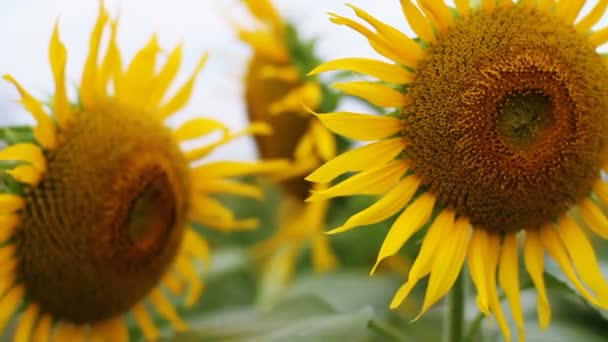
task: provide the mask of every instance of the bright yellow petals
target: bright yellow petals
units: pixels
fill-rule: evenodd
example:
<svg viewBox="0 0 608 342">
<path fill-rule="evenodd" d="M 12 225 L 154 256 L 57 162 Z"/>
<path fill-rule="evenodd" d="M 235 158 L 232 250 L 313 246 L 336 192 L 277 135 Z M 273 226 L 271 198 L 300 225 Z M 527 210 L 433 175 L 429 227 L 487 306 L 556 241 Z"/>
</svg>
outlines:
<svg viewBox="0 0 608 342">
<path fill-rule="evenodd" d="M 497 0 L 483 0 L 481 1 L 482 9 L 483 9 L 487 11 L 493 10 L 495 9 L 497 4 L 496 5 Z"/>
<path fill-rule="evenodd" d="M 217 229 L 226 231 L 239 230 L 249 230 L 254 229 L 258 226 L 259 221 L 255 219 L 237 221 L 232 212 L 218 201 L 209 197 L 199 196 L 195 196 L 192 200 L 192 207 L 190 215 L 190 219 Z"/>
<path fill-rule="evenodd" d="M 470 0 L 456 0 L 454 1 L 456 8 L 456 9 L 461 16 L 465 16 L 469 14 L 470 10 Z"/>
<path fill-rule="evenodd" d="M 289 112 L 303 112 L 304 108 L 317 108 L 321 102 L 322 96 L 321 90 L 319 84 L 316 82 L 311 81 L 303 84 L 303 85 L 292 90 L 279 100 L 275 102 L 270 106 L 269 110 L 272 115 L 277 115 Z"/>
<path fill-rule="evenodd" d="M 306 180 L 319 183 L 327 183 L 339 176 L 347 172 L 352 172 L 368 170 L 378 165 L 385 164 L 394 159 L 404 148 L 406 144 L 403 138 L 395 138 L 376 142 L 353 149 L 342 154 L 330 160 L 324 164 L 307 177 Z"/>
<path fill-rule="evenodd" d="M 77 325 L 70 323 L 66 322 L 62 322 L 58 324 L 53 337 L 53 340 L 58 341 L 86 341 L 86 326 L 82 325 Z"/>
<path fill-rule="evenodd" d="M 44 155 L 39 147 L 33 144 L 27 143 L 21 143 L 12 145 L 0 150 L 0 161 L 22 161 L 26 162 L 30 164 L 42 172 L 46 172 L 46 159 Z"/>
<path fill-rule="evenodd" d="M 415 176 L 409 176 L 404 179 L 396 186 L 388 192 L 371 206 L 350 217 L 343 225 L 328 232 L 328 234 L 334 234 L 347 231 L 355 227 L 376 223 L 385 220 L 396 213 L 407 205 L 418 189 L 421 181 Z"/>
<path fill-rule="evenodd" d="M 602 275 L 601 270 L 594 248 L 584 232 L 574 220 L 565 215 L 558 220 L 559 226 L 558 231 L 566 249 L 579 275 L 586 284 L 599 296 L 601 301 L 608 299 L 608 284 Z"/>
<path fill-rule="evenodd" d="M 139 303 L 132 308 L 131 312 L 137 324 L 141 330 L 144 336 L 148 340 L 156 340 L 160 335 L 158 330 L 152 319 L 147 311 L 145 306 L 143 303 Z"/>
<path fill-rule="evenodd" d="M 362 35 L 367 38 L 370 44 L 377 52 L 386 57 L 406 66 L 412 66 L 416 65 L 416 60 L 407 55 L 403 56 L 396 52 L 393 46 L 382 37 L 370 30 L 366 27 L 352 20 L 330 12 L 330 21 L 339 25 L 345 25 L 358 32 Z"/>
<path fill-rule="evenodd" d="M 581 294 L 584 297 L 590 302 L 597 306 L 608 307 L 608 303 L 599 303 L 596 297 L 588 291 L 584 285 L 580 281 L 577 276 L 567 252 L 555 229 L 551 224 L 541 228 L 540 234 L 541 240 L 544 247 L 552 258 L 558 263 L 563 272 Z"/>
<path fill-rule="evenodd" d="M 493 246 L 490 245 L 490 234 L 482 228 L 475 228 L 469 245 L 468 254 L 468 262 L 470 274 L 478 294 L 477 303 L 481 311 L 486 315 L 490 315 L 488 280 L 488 272 L 496 272 L 492 268 L 492 262 L 494 254 L 498 253 L 497 249 Z"/>
<path fill-rule="evenodd" d="M 198 76 L 202 70 L 208 58 L 208 54 L 204 54 L 200 59 L 196 67 L 188 80 L 175 94 L 172 98 L 162 105 L 158 111 L 157 116 L 161 119 L 166 119 L 172 114 L 182 109 L 186 105 L 190 98 L 192 94 L 196 80 Z"/>
<path fill-rule="evenodd" d="M 406 84 L 411 83 L 414 77 L 413 73 L 398 65 L 367 58 L 343 58 L 326 62 L 318 66 L 309 73 L 309 75 L 315 75 L 323 72 L 339 70 L 346 70 L 371 76 L 385 82 L 397 84 Z"/>
<path fill-rule="evenodd" d="M 300 79 L 300 73 L 298 69 L 293 65 L 283 66 L 278 66 L 270 64 L 272 65 L 267 65 L 261 68 L 259 75 L 261 77 L 267 79 L 277 80 L 289 83 L 297 83 Z"/>
<path fill-rule="evenodd" d="M 556 15 L 562 19 L 569 25 L 572 25 L 579 14 L 586 1 L 587 0 L 570 0 L 566 1 L 558 1 L 556 8 Z"/>
<path fill-rule="evenodd" d="M 175 309 L 171 303 L 158 288 L 151 291 L 150 296 L 150 301 L 161 315 L 170 322 L 173 328 L 177 331 L 183 331 L 187 329 L 186 323 L 179 317 Z"/>
<path fill-rule="evenodd" d="M 470 224 L 467 219 L 462 217 L 457 219 L 449 234 L 445 234 L 437 246 L 437 250 L 430 273 L 430 277 L 422 308 L 420 313 L 416 319 L 422 315 L 434 304 L 447 293 L 453 285 L 461 271 L 466 255 L 470 232 Z"/>
<path fill-rule="evenodd" d="M 410 26 L 417 35 L 423 40 L 429 43 L 433 42 L 435 39 L 435 34 L 432 26 L 422 12 L 416 7 L 412 1 L 408 0 L 401 0 L 401 5 L 406 19 Z"/>
<path fill-rule="evenodd" d="M 264 195 L 261 189 L 257 186 L 245 184 L 236 181 L 224 180 L 206 180 L 198 182 L 195 181 L 194 189 L 205 193 L 214 194 L 228 194 L 241 196 L 261 200 L 263 199 Z"/>
<path fill-rule="evenodd" d="M 201 237 L 192 227 L 186 229 L 183 242 L 185 250 L 190 254 L 195 257 L 200 259 L 208 268 L 211 257 L 211 251 L 209 245 L 206 240 Z"/>
<path fill-rule="evenodd" d="M 518 329 L 518 341 L 525 341 L 523 310 L 521 305 L 519 281 L 519 268 L 518 261 L 519 259 L 517 235 L 513 233 L 506 234 L 502 243 L 502 247 L 498 274 L 499 282 L 507 298 L 509 304 L 511 308 L 511 312 Z"/>
<path fill-rule="evenodd" d="M 30 165 L 20 165 L 11 170 L 6 171 L 6 173 L 12 176 L 16 181 L 33 186 L 36 186 L 39 182 L 42 176 L 42 174 L 39 170 L 34 167 Z"/>
<path fill-rule="evenodd" d="M 4 331 L 5 328 L 8 322 L 16 311 L 21 303 L 23 299 L 24 293 L 24 288 L 20 286 L 15 286 L 6 293 L 0 300 L 0 331 Z"/>
<path fill-rule="evenodd" d="M 404 58 L 409 58 L 412 62 L 412 64 L 416 64 L 424 55 L 424 49 L 408 36 L 391 26 L 386 24 L 372 16 L 363 10 L 353 5 L 346 5 L 353 9 L 358 17 L 364 20 L 374 27 L 378 33 L 388 42 L 391 42 L 391 45 L 395 52 Z"/>
<path fill-rule="evenodd" d="M 32 96 L 10 75 L 4 75 L 3 78 L 13 84 L 19 92 L 21 96 L 20 102 L 27 111 L 30 112 L 38 124 L 34 129 L 34 135 L 38 142 L 44 147 L 51 150 L 57 147 L 57 136 L 55 124 L 51 118 L 44 109 L 42 104 Z"/>
<path fill-rule="evenodd" d="M 11 214 L 21 209 L 25 206 L 25 199 L 20 196 L 12 194 L 4 193 L 0 195 L 0 214 Z"/>
<path fill-rule="evenodd" d="M 167 273 L 163 279 L 162 282 L 163 284 L 167 289 L 170 293 L 176 296 L 182 296 L 184 292 L 185 287 L 183 283 L 172 273 Z"/>
<path fill-rule="evenodd" d="M 192 139 L 199 138 L 212 133 L 216 131 L 221 131 L 223 136 L 227 136 L 229 133 L 229 129 L 224 124 L 219 121 L 211 119 L 205 118 L 197 118 L 188 121 L 183 124 L 175 130 L 174 134 L 177 140 L 181 142 Z"/>
<path fill-rule="evenodd" d="M 315 143 L 316 151 L 323 161 L 331 160 L 336 154 L 336 140 L 333 134 L 325 127 L 321 123 L 317 121 L 313 121 L 310 125 L 309 133 L 311 137 Z"/>
<path fill-rule="evenodd" d="M 148 96 L 155 73 L 156 62 L 157 56 L 161 49 L 158 42 L 156 35 L 154 35 L 145 47 L 138 51 L 130 63 L 125 73 L 120 79 L 120 84 L 117 88 L 121 90 L 115 95 L 121 104 L 135 108 L 141 108 L 148 102 Z"/>
<path fill-rule="evenodd" d="M 91 342 L 128 342 L 129 338 L 128 330 L 126 325 L 124 321 L 120 318 L 116 318 L 94 324 L 91 328 L 90 333 L 90 338 Z"/>
<path fill-rule="evenodd" d="M 48 342 L 51 334 L 51 330 L 53 325 L 52 317 L 48 314 L 43 314 L 41 318 L 38 322 L 34 331 L 32 339 L 33 342 Z"/>
<path fill-rule="evenodd" d="M 199 273 L 188 259 L 182 256 L 178 256 L 176 264 L 175 269 L 181 277 L 189 283 L 189 291 L 188 295 L 184 298 L 184 305 L 188 308 L 193 306 L 201 296 L 203 292 L 203 284 Z"/>
<path fill-rule="evenodd" d="M 418 281 L 430 273 L 433 265 L 438 248 L 440 243 L 450 231 L 454 224 L 455 213 L 448 209 L 441 212 L 437 217 L 427 232 L 422 243 L 420 250 L 409 272 L 407 281 L 396 293 L 390 305 L 391 310 L 397 308 L 408 296 Z"/>
<path fill-rule="evenodd" d="M 20 318 L 15 333 L 13 341 L 16 342 L 29 342 L 31 337 L 33 328 L 39 313 L 39 309 L 37 305 L 30 304 Z"/>
<path fill-rule="evenodd" d="M 49 51 L 49 58 L 55 83 L 55 93 L 53 97 L 53 111 L 61 128 L 66 128 L 73 118 L 66 90 L 65 69 L 67 58 L 67 51 L 65 45 L 60 41 L 59 34 L 58 23 L 56 23 L 53 31 Z"/>
<path fill-rule="evenodd" d="M 333 252 L 332 252 L 329 240 L 326 235 L 322 234 L 317 234 L 312 241 L 312 254 L 313 264 L 315 271 L 321 273 L 326 272 L 334 268 L 337 264 L 337 259 Z"/>
<path fill-rule="evenodd" d="M 13 260 L 15 253 L 16 249 L 16 245 L 12 244 L 12 245 L 5 246 L 1 248 L 0 249 L 0 265 L 4 265 L 5 263 L 9 263 Z"/>
<path fill-rule="evenodd" d="M 544 253 L 538 230 L 526 230 L 526 238 L 524 248 L 524 260 L 527 271 L 537 291 L 537 307 L 539 324 L 542 330 L 545 330 L 549 325 L 551 318 L 551 311 L 546 289 L 543 275 L 544 269 Z"/>
<path fill-rule="evenodd" d="M 253 47 L 254 50 L 259 54 L 277 63 L 285 63 L 289 61 L 289 53 L 281 42 L 277 41 L 277 38 L 270 33 L 262 31 L 258 31 L 250 32 L 252 31 L 239 30 L 239 39 Z"/>
<path fill-rule="evenodd" d="M 548 11 L 552 10 L 555 5 L 555 0 L 538 0 L 538 3 L 537 8 L 541 10 Z"/>
<path fill-rule="evenodd" d="M 276 10 L 272 4 L 270 0 L 244 0 L 249 10 L 256 18 L 265 23 L 271 26 L 276 29 L 280 28 L 283 24 L 281 18 Z"/>
<path fill-rule="evenodd" d="M 382 245 L 375 264 L 370 273 L 373 274 L 380 263 L 384 258 L 395 255 L 410 238 L 414 234 L 429 220 L 431 214 L 435 204 L 435 197 L 426 192 L 416 199 L 408 206 L 394 223 L 387 234 Z"/>
<path fill-rule="evenodd" d="M 443 1 L 433 0 L 419 0 L 418 2 L 427 15 L 435 26 L 441 31 L 445 31 L 454 21 L 451 10 Z"/>
<path fill-rule="evenodd" d="M 112 76 L 114 79 L 114 90 L 116 94 L 121 94 L 120 83 L 123 77 L 122 72 L 122 64 L 121 55 L 116 41 L 117 29 L 117 21 L 111 21 L 110 26 L 111 32 L 107 50 L 102 62 L 99 74 L 96 78 L 96 86 L 95 90 L 97 98 L 103 99 L 108 96 L 108 87 Z"/>
<path fill-rule="evenodd" d="M 375 105 L 382 107 L 403 107 L 408 103 L 408 99 L 406 95 L 388 86 L 376 82 L 360 81 L 353 81 L 355 82 L 337 83 L 332 84 L 332 87 L 341 91 L 349 95 L 359 97 Z"/>
<path fill-rule="evenodd" d="M 98 59 L 100 45 L 104 27 L 109 19 L 108 13 L 101 3 L 98 19 L 91 33 L 88 56 L 86 60 L 80 85 L 80 97 L 83 107 L 88 108 L 92 108 L 96 106 L 98 100 L 95 93 L 96 89 L 98 74 L 98 67 L 97 63 Z"/>
<path fill-rule="evenodd" d="M 8 240 L 14 235 L 15 231 L 19 226 L 21 222 L 21 220 L 19 216 L 15 214 L 8 214 L 4 215 L 0 215 L 0 244 L 4 243 Z"/>
<path fill-rule="evenodd" d="M 598 235 L 604 239 L 608 239 L 608 219 L 604 214 L 601 208 L 596 205 L 591 199 L 587 198 L 578 206 L 580 212 L 584 220 L 587 225 L 594 233 Z"/>
<path fill-rule="evenodd" d="M 593 32 L 589 37 L 590 42 L 596 46 L 598 47 L 601 46 L 607 42 L 608 42 L 608 27 L 606 27 L 598 31 Z"/>
<path fill-rule="evenodd" d="M 584 34 L 588 33 L 595 24 L 599 21 L 606 11 L 608 4 L 608 0 L 599 0 L 590 12 L 575 25 L 575 29 L 579 32 Z"/>
<path fill-rule="evenodd" d="M 359 173 L 332 187 L 321 191 L 315 191 L 306 201 L 313 201 L 329 199 L 335 197 L 354 195 L 375 195 L 387 191 L 396 185 L 408 167 L 406 163 L 402 161 L 395 161 L 388 164 L 365 171 Z"/>
<path fill-rule="evenodd" d="M 311 112 L 330 130 L 335 133 L 352 139 L 366 141 L 383 139 L 393 135 L 401 131 L 403 127 L 400 120 L 392 117 L 354 113 L 350 112 L 337 112 L 322 114 Z"/>
<path fill-rule="evenodd" d="M 290 164 L 284 160 L 273 160 L 275 161 L 245 162 L 221 161 L 208 163 L 193 169 L 194 176 L 195 178 L 200 177 L 204 179 L 204 177 L 233 177 L 249 175 L 260 175 L 272 173 L 286 169 Z"/>
</svg>

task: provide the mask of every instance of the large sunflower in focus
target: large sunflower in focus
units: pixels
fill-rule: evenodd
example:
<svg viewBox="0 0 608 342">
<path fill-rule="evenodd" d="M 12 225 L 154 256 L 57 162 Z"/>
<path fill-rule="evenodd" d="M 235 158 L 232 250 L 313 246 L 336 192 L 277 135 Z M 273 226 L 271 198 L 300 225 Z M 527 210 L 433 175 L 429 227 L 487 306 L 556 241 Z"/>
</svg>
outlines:
<svg viewBox="0 0 608 342">
<path fill-rule="evenodd" d="M 336 259 L 324 231 L 328 201 L 320 201 L 313 203 L 303 203 L 312 188 L 311 184 L 302 178 L 326 161 L 334 157 L 336 148 L 334 135 L 305 110 L 302 105 L 312 108 L 319 108 L 325 94 L 320 83 L 315 78 L 305 76 L 310 70 L 309 64 L 317 63 L 312 45 L 308 46 L 299 40 L 296 29 L 282 19 L 269 0 L 244 0 L 248 8 L 259 24 L 255 30 L 239 29 L 239 38 L 253 47 L 253 54 L 249 62 L 245 78 L 245 98 L 250 121 L 266 121 L 273 129 L 273 135 L 255 137 L 257 148 L 262 158 L 285 158 L 291 161 L 290 169 L 274 177 L 283 192 L 283 204 L 279 211 L 279 233 L 255 247 L 258 255 L 268 256 L 264 274 L 270 280 L 277 278 L 284 283 L 291 277 L 301 250 L 309 244 L 312 246 L 312 257 L 315 270 L 323 273 L 336 265 Z M 319 185 L 314 188 L 318 190 L 327 187 Z"/>
<path fill-rule="evenodd" d="M 91 36 L 89 52 L 80 83 L 78 105 L 71 104 L 66 95 L 65 75 L 66 47 L 60 42 L 57 26 L 52 35 L 49 54 L 56 87 L 49 111 L 10 76 L 4 77 L 15 85 L 21 95 L 21 102 L 38 123 L 33 129 L 35 141 L 15 143 L 1 150 L 0 239 L 0 332 L 13 317 L 18 317 L 14 340 L 66 341 L 89 340 L 124 341 L 129 337 L 124 318 L 128 312 L 148 339 L 156 339 L 159 334 L 152 311 L 167 319 L 177 331 L 186 328 L 170 299 L 179 299 L 186 306 L 194 305 L 202 291 L 199 268 L 208 260 L 208 245 L 188 224 L 192 221 L 223 230 L 254 228 L 255 219 L 237 220 L 231 212 L 210 196 L 216 192 L 256 197 L 261 195 L 259 189 L 227 180 L 228 177 L 271 171 L 284 166 L 282 162 L 264 163 L 215 162 L 190 166 L 235 136 L 248 132 L 266 133 L 269 127 L 255 123 L 246 132 L 232 133 L 220 123 L 210 119 L 198 118 L 187 122 L 175 130 L 168 129 L 163 122 L 187 103 L 204 62 L 204 56 L 185 84 L 170 97 L 166 94 L 181 65 L 182 49 L 180 45 L 170 52 L 164 64 L 156 71 L 156 60 L 161 50 L 155 36 L 137 53 L 126 69 L 121 68 L 121 56 L 116 44 L 116 24 L 102 7 Z M 220 130 L 222 137 L 218 142 L 189 151 L 182 151 L 179 143 Z M 101 58 L 100 44 L 104 31 L 111 31 L 107 50 Z"/>
<path fill-rule="evenodd" d="M 360 194 L 383 195 L 375 204 L 349 218 L 335 233 L 377 222 L 401 212 L 384 240 L 375 265 L 395 253 L 419 230 L 430 225 L 406 282 L 398 291 L 390 306 L 398 307 L 421 278 L 430 276 L 421 315 L 449 291 L 467 259 L 471 278 L 477 289 L 479 307 L 485 314 L 494 314 L 507 340 L 511 336 L 498 298 L 498 281 L 506 296 L 522 339 L 524 323 L 519 295 L 518 250 L 522 242 L 525 267 L 538 292 L 538 312 L 541 328 L 548 326 L 551 312 L 543 278 L 545 252 L 555 261 L 578 290 L 592 304 L 608 308 L 608 289 L 587 232 L 608 238 L 608 186 L 600 177 L 606 164 L 608 130 L 608 72 L 606 59 L 595 51 L 608 40 L 608 29 L 591 30 L 606 9 L 608 1 L 598 1 L 586 16 L 580 13 L 587 1 L 483 1 L 475 8 L 467 1 L 455 1 L 455 9 L 438 0 L 401 1 L 404 15 L 417 37 L 412 38 L 352 5 L 356 15 L 374 28 L 332 13 L 331 22 L 349 27 L 363 35 L 377 52 L 396 63 L 351 57 L 321 64 L 313 73 L 342 69 L 377 77 L 381 82 L 360 81 L 335 85 L 338 89 L 383 107 L 398 108 L 397 115 L 383 117 L 343 112 L 317 115 L 332 132 L 371 143 L 336 157 L 307 177 L 311 181 L 326 183 L 346 172 L 358 172 L 350 178 L 326 190 L 313 193 L 310 201 Z"/>
</svg>

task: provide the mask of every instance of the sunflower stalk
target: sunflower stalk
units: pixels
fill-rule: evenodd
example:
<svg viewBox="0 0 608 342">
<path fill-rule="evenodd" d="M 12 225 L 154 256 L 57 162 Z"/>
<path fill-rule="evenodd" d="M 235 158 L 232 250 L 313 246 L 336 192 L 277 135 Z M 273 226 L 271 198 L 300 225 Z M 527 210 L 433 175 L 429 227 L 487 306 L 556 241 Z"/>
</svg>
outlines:
<svg viewBox="0 0 608 342">
<path fill-rule="evenodd" d="M 457 279 L 448 296 L 448 306 L 444 320 L 443 339 L 444 342 L 463 342 L 464 332 L 466 293 L 466 278 L 462 271 Z"/>
</svg>

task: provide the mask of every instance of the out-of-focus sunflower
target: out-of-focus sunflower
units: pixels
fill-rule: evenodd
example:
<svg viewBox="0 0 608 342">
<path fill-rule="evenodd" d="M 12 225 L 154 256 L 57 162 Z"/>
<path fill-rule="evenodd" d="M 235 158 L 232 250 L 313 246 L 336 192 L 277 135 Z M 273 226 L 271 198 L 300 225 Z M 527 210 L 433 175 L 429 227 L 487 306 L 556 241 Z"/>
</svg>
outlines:
<svg viewBox="0 0 608 342">
<path fill-rule="evenodd" d="M 608 72 L 606 61 L 595 49 L 608 41 L 608 27 L 595 32 L 592 28 L 605 11 L 608 1 L 598 1 L 586 16 L 580 13 L 587 1 L 481 1 L 480 6 L 457 0 L 453 9 L 440 0 L 400 1 L 406 20 L 418 37 L 412 38 L 352 5 L 356 15 L 374 28 L 333 13 L 330 21 L 350 27 L 364 36 L 377 52 L 396 63 L 360 58 L 339 59 L 320 65 L 312 74 L 332 70 L 351 70 L 378 78 L 381 82 L 359 81 L 334 85 L 338 89 L 383 107 L 398 108 L 396 115 L 378 116 L 341 112 L 317 115 L 331 131 L 353 139 L 373 142 L 336 157 L 311 174 L 307 179 L 325 184 L 345 172 L 358 172 L 347 180 L 310 196 L 312 201 L 359 194 L 383 195 L 375 204 L 351 217 L 331 234 L 384 220 L 402 210 L 383 242 L 375 265 L 398 251 L 418 230 L 430 225 L 406 282 L 398 291 L 390 307 L 398 307 L 421 278 L 430 276 L 421 315 L 449 291 L 467 259 L 471 277 L 478 291 L 478 305 L 485 314 L 494 314 L 507 340 L 511 336 L 499 301 L 497 279 L 507 298 L 522 340 L 524 323 L 519 292 L 518 247 L 522 238 L 524 263 L 537 290 L 539 323 L 543 329 L 549 324 L 551 312 L 543 278 L 545 252 L 560 266 L 564 273 L 591 304 L 608 307 L 608 289 L 586 230 L 608 239 L 608 185 L 600 178 L 607 157 Z"/>
<path fill-rule="evenodd" d="M 1 172 L 0 217 L 0 332 L 13 317 L 18 317 L 14 340 L 66 341 L 89 340 L 123 341 L 129 339 L 124 316 L 129 312 L 147 339 L 156 339 L 159 333 L 150 310 L 154 310 L 177 330 L 187 329 L 186 323 L 180 319 L 171 299 L 179 299 L 186 307 L 194 304 L 203 291 L 199 268 L 208 262 L 209 250 L 206 242 L 188 223 L 195 222 L 222 230 L 249 229 L 256 225 L 256 219 L 237 220 L 231 212 L 210 196 L 218 192 L 259 198 L 262 192 L 255 187 L 230 181 L 229 177 L 266 172 L 287 165 L 281 161 L 252 163 L 214 162 L 195 166 L 191 165 L 232 138 L 248 132 L 268 133 L 269 127 L 255 123 L 244 132 L 232 133 L 218 121 L 198 117 L 171 131 L 163 122 L 186 104 L 190 97 L 197 77 L 207 57 L 202 58 L 189 79 L 171 97 L 166 94 L 180 67 L 183 47 L 178 46 L 170 52 L 164 64 L 156 71 L 156 61 L 161 50 L 155 36 L 137 53 L 126 69 L 121 68 L 121 55 L 116 44 L 116 24 L 102 7 L 91 36 L 89 52 L 80 83 L 78 105 L 70 103 L 66 94 L 65 71 L 67 52 L 59 37 L 57 25 L 52 35 L 49 54 L 56 88 L 49 111 L 10 76 L 5 76 L 19 91 L 23 105 L 38 122 L 33 131 L 36 141 L 11 144 L 0 151 Z M 188 151 L 181 151 L 180 143 L 220 130 L 222 137 L 218 142 Z M 100 43 L 106 30 L 111 30 L 107 51 L 100 59 Z"/>
<path fill-rule="evenodd" d="M 307 45 L 300 40 L 295 28 L 283 20 L 269 0 L 244 0 L 245 4 L 258 22 L 258 27 L 252 31 L 243 28 L 239 28 L 239 38 L 253 47 L 253 55 L 250 60 L 245 78 L 245 97 L 248 115 L 251 121 L 266 121 L 273 129 L 273 135 L 255 137 L 257 148 L 262 158 L 287 158 L 291 160 L 290 169 L 274 177 L 279 184 L 283 194 L 283 203 L 279 211 L 279 231 L 271 238 L 256 246 L 255 253 L 268 257 L 264 272 L 268 280 L 279 278 L 279 282 L 284 284 L 290 279 L 301 250 L 310 243 L 312 247 L 312 259 L 315 270 L 323 272 L 335 266 L 336 260 L 327 237 L 324 233 L 328 201 L 303 203 L 311 188 L 311 184 L 303 179 L 305 175 L 336 155 L 336 146 L 333 134 L 301 107 L 319 108 L 325 94 L 321 85 L 315 78 L 305 76 L 319 62 L 314 56 L 313 45 Z M 321 191 L 326 186 L 318 185 L 314 188 Z"/>
</svg>

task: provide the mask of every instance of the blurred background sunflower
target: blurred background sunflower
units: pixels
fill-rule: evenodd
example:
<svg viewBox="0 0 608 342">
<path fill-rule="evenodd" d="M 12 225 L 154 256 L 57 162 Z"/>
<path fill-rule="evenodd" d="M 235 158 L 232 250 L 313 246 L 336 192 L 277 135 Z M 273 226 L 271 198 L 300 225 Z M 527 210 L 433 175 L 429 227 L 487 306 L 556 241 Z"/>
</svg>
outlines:
<svg viewBox="0 0 608 342">
<path fill-rule="evenodd" d="M 198 340 L 317 341 L 346 339 L 356 341 L 439 341 L 442 335 L 441 321 L 449 306 L 442 300 L 413 325 L 408 322 L 416 316 L 424 298 L 425 278 L 396 311 L 388 310 L 391 299 L 408 275 L 410 262 L 418 253 L 429 225 L 424 226 L 398 254 L 401 258 L 385 258 L 375 277 L 369 278 L 369 268 L 374 265 L 379 248 L 395 218 L 331 237 L 333 251 L 341 266 L 320 277 L 315 274 L 306 248 L 293 265 L 291 286 L 273 293 L 272 306 L 259 304 L 265 290 L 260 281 L 263 277 L 258 261 L 250 252 L 283 227 L 277 209 L 284 205 L 285 188 L 265 179 L 245 177 L 238 181 L 263 188 L 264 202 L 257 191 L 250 199 L 223 195 L 212 197 L 220 204 L 232 209 L 237 219 L 257 217 L 260 221 L 259 229 L 243 232 L 215 231 L 207 224 L 195 224 L 193 228 L 204 235 L 214 252 L 208 270 L 197 275 L 205 284 L 204 296 L 192 307 L 182 311 L 183 298 L 169 294 L 168 300 L 191 330 L 173 335 L 175 329 L 162 316 L 154 317 L 154 325 L 166 340 L 187 341 Z M 120 33 L 117 37 L 124 61 L 130 61 L 154 32 L 164 47 L 174 47 L 184 41 L 182 65 L 187 69 L 195 67 L 203 51 L 211 53 L 205 68 L 194 88 L 191 102 L 165 122 L 168 127 L 176 128 L 193 118 L 202 116 L 222 122 L 234 132 L 249 126 L 245 78 L 255 51 L 235 35 L 235 27 L 250 29 L 259 27 L 259 22 L 243 1 L 214 1 L 106 0 L 109 13 L 118 13 Z M 51 103 L 55 90 L 53 74 L 44 60 L 48 58 L 48 40 L 56 19 L 60 18 L 61 38 L 70 51 L 65 73 L 69 99 L 77 99 L 80 75 L 88 54 L 90 27 L 97 17 L 98 3 L 94 1 L 59 0 L 51 2 L 39 0 L 1 1 L 0 42 L 9 47 L 0 57 L 0 74 L 10 73 L 43 103 Z M 547 259 L 543 276 L 552 308 L 552 323 L 546 332 L 541 333 L 536 322 L 536 291 L 525 270 L 520 272 L 522 307 L 528 341 L 570 341 L 574 339 L 605 341 L 607 312 L 588 305 L 555 264 Z M 302 1 L 274 0 L 274 5 L 281 18 L 296 27 L 300 37 L 314 41 L 316 54 L 322 61 L 351 57 L 368 57 L 388 61 L 348 30 L 338 28 L 327 20 L 326 12 L 345 13 L 343 4 L 318 0 Z M 7 82 L 0 82 L 0 125 L 11 127 L 2 131 L 4 145 L 31 136 L 23 126 L 37 123 L 15 100 L 15 89 Z M 464 284 L 469 294 L 464 301 L 466 326 L 464 341 L 503 341 L 502 333 L 496 324 L 485 324 L 486 316 L 478 310 L 471 284 Z M 399 1 L 359 0 L 352 3 L 410 36 L 418 34 L 407 25 Z M 377 198 L 373 194 L 333 199 L 324 223 L 329 228 L 339 227 L 350 217 L 374 203 Z M 258 140 L 245 137 L 210 153 L 207 160 L 257 160 L 261 154 Z M 16 317 L 36 317 L 29 305 L 16 307 L 24 316 L 10 315 L 9 310 L 0 314 L 9 317 L 2 339 L 10 340 L 17 326 L 31 324 Z M 345 96 L 337 109 L 341 111 L 386 113 L 384 108 Z M 361 81 L 370 79 L 359 74 L 345 72 L 337 74 L 321 74 L 318 79 L 324 85 L 336 79 Z M 126 323 L 134 340 L 145 339 L 132 314 L 127 314 Z M 606 271 L 607 249 L 598 241 L 592 240 L 598 255 L 600 268 Z M 182 146 L 186 149 L 215 141 L 222 133 L 217 133 Z M 168 93 L 176 91 L 189 77 L 187 72 L 178 74 Z M 587 14 L 595 5 L 596 1 L 586 1 L 582 13 Z M 173 49 L 160 50 L 160 60 L 167 57 Z M 511 330 L 516 331 L 518 326 L 506 315 Z M 334 110 L 309 105 L 312 109 L 322 112 Z M 68 325 L 64 332 L 70 335 L 78 332 Z M 596 27 L 603 27 L 606 21 L 600 18 Z M 501 294 L 500 302 L 508 302 Z"/>
</svg>

